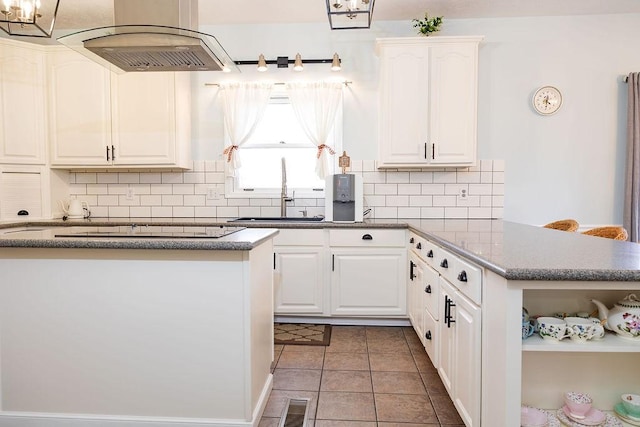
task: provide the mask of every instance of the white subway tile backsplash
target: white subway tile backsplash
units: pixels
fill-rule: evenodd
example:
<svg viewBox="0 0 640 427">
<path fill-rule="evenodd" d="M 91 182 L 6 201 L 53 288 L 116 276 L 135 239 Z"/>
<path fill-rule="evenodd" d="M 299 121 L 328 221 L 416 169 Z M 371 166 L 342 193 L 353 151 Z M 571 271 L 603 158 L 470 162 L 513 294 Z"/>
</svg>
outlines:
<svg viewBox="0 0 640 427">
<path fill-rule="evenodd" d="M 192 169 L 184 172 L 130 171 L 119 172 L 99 171 L 69 172 L 70 194 L 79 196 L 90 203 L 93 217 L 113 216 L 118 217 L 203 217 L 280 216 L 280 200 L 276 198 L 225 198 L 225 164 L 224 160 L 194 161 Z M 352 159 L 350 171 L 363 177 L 364 207 L 373 209 L 367 218 L 501 218 L 504 210 L 504 160 L 480 160 L 476 166 L 465 168 L 378 170 L 375 161 Z M 324 197 L 296 197 L 294 201 L 287 204 L 287 215 L 300 216 L 300 211 L 306 210 L 309 216 L 324 215 Z M 212 187 L 219 198 L 207 199 L 206 195 Z M 461 188 L 467 191 L 467 197 L 463 199 L 459 197 Z M 127 200 L 126 195 L 129 190 L 133 191 L 134 197 Z"/>
</svg>

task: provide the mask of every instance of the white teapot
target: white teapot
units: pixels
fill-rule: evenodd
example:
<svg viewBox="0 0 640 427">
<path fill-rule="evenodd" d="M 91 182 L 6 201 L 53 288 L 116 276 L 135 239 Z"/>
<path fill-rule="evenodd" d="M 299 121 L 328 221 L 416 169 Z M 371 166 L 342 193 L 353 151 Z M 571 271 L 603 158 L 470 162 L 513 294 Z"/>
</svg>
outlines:
<svg viewBox="0 0 640 427">
<path fill-rule="evenodd" d="M 612 309 L 607 309 L 603 303 L 594 299 L 590 300 L 598 307 L 598 316 L 606 328 L 616 333 L 622 337 L 636 340 L 640 340 L 640 301 L 635 294 L 629 294 L 623 299 L 617 302 Z"/>
<path fill-rule="evenodd" d="M 89 218 L 89 206 L 87 202 L 76 199 L 72 199 L 65 205 L 64 201 L 60 200 L 59 202 L 62 209 L 67 216 L 72 219 L 85 218 Z"/>
</svg>

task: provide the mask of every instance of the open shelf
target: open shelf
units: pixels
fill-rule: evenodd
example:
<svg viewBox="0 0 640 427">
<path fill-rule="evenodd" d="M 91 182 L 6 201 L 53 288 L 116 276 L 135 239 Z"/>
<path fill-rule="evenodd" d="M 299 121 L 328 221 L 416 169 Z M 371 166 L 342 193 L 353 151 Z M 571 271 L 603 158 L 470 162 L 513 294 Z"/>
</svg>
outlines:
<svg viewBox="0 0 640 427">
<path fill-rule="evenodd" d="M 621 338 L 614 333 L 607 332 L 603 338 L 598 340 L 590 340 L 584 343 L 575 342 L 568 338 L 566 338 L 559 342 L 552 342 L 547 340 L 543 340 L 539 335 L 535 334 L 523 341 L 522 346 L 523 351 L 567 352 L 640 352 L 640 339 L 634 341 L 630 339 Z"/>
</svg>

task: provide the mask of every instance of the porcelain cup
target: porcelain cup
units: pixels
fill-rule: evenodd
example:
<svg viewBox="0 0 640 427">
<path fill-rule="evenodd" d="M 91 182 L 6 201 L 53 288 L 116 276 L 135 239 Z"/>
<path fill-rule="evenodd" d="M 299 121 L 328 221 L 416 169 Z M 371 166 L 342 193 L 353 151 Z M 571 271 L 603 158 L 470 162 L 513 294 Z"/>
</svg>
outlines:
<svg viewBox="0 0 640 427">
<path fill-rule="evenodd" d="M 567 325 L 567 333 L 573 342 L 585 342 L 593 338 L 601 332 L 597 330 L 599 324 L 597 324 L 590 320 L 579 317 L 568 317 L 564 319 Z M 602 328 L 601 324 L 599 328 Z"/>
<path fill-rule="evenodd" d="M 621 397 L 624 408 L 628 415 L 632 416 L 632 417 L 640 419 L 640 395 L 632 394 L 623 394 Z"/>
<path fill-rule="evenodd" d="M 564 401 L 570 412 L 575 418 L 579 419 L 584 418 L 591 408 L 592 406 L 592 398 L 587 394 L 569 391 L 564 394 Z"/>
<path fill-rule="evenodd" d="M 522 338 L 523 340 L 531 336 L 534 332 L 534 328 L 533 324 L 529 321 L 523 321 L 522 324 Z"/>
<path fill-rule="evenodd" d="M 565 321 L 561 319 L 554 317 L 537 317 L 538 331 L 540 336 L 544 339 L 551 342 L 558 342 L 569 335 L 567 333 L 567 325 Z"/>
<path fill-rule="evenodd" d="M 602 339 L 605 335 L 605 329 L 600 319 L 593 317 L 589 317 L 588 320 L 592 321 L 595 325 L 595 327 L 593 339 Z"/>
</svg>

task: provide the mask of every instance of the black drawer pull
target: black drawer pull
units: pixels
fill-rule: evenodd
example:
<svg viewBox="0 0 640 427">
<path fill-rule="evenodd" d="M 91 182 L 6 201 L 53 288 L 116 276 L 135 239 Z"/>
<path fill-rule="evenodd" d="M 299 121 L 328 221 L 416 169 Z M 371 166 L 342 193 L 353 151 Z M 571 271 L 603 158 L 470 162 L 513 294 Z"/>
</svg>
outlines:
<svg viewBox="0 0 640 427">
<path fill-rule="evenodd" d="M 428 294 L 432 293 L 432 290 L 430 285 L 427 285 L 425 288 L 424 292 L 426 293 L 430 293 Z"/>
<path fill-rule="evenodd" d="M 467 275 L 466 271 L 462 270 L 457 277 L 458 280 L 462 282 L 467 282 Z"/>
<path fill-rule="evenodd" d="M 431 331 L 427 331 L 425 335 L 425 337 L 427 340 L 431 340 L 432 338 L 432 336 Z"/>
<path fill-rule="evenodd" d="M 411 237 L 409 243 L 414 243 L 414 239 L 415 238 Z"/>
<path fill-rule="evenodd" d="M 427 252 L 427 257 L 431 258 L 435 257 L 434 256 L 433 250 L 429 250 L 428 254 Z"/>
<path fill-rule="evenodd" d="M 416 248 L 418 249 L 422 249 L 422 246 L 420 242 L 418 244 L 417 242 Z"/>
<path fill-rule="evenodd" d="M 414 267 L 417 265 L 411 261 L 410 262 L 410 279 L 412 282 L 415 276 L 414 273 Z"/>
<path fill-rule="evenodd" d="M 370 234 L 366 234 L 362 236 L 362 240 L 373 240 L 373 238 Z"/>
<path fill-rule="evenodd" d="M 448 262 L 446 258 L 445 259 L 444 258 L 440 264 L 441 267 L 444 268 L 448 268 Z"/>
</svg>

